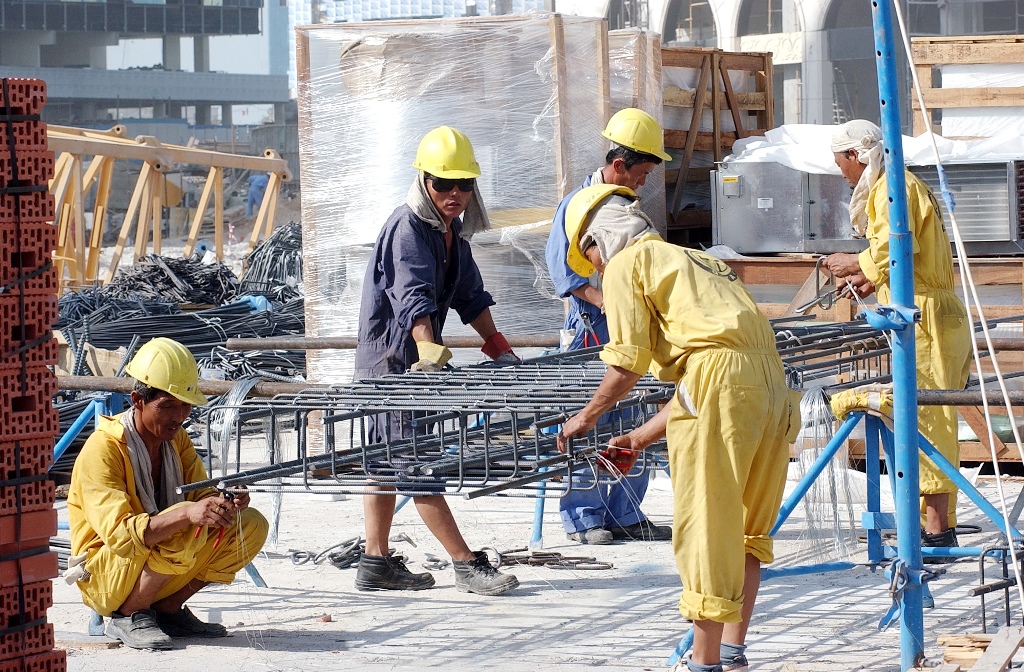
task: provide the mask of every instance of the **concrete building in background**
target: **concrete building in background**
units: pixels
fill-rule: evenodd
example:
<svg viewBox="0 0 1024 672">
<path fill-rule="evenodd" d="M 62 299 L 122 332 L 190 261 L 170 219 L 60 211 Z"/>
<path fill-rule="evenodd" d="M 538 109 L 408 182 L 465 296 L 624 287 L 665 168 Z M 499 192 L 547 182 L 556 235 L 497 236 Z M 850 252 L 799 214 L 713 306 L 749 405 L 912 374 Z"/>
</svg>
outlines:
<svg viewBox="0 0 1024 672">
<path fill-rule="evenodd" d="M 275 24 L 265 18 L 263 0 L 179 0 L 86 2 L 55 0 L 0 0 L 0 75 L 46 79 L 50 97 L 43 116 L 53 124 L 102 125 L 126 116 L 176 120 L 186 119 L 195 124 L 233 123 L 233 107 L 264 104 L 277 107 L 282 117 L 289 98 L 286 63 L 273 60 L 280 57 L 280 49 L 267 51 L 278 72 L 274 74 L 270 67 L 261 72 L 218 71 L 211 58 L 211 40 L 226 36 L 260 36 L 262 26 Z M 128 41 L 144 41 L 159 54 L 159 62 L 108 58 L 110 50 Z M 277 24 L 280 28 L 285 13 L 280 7 Z M 278 42 L 288 39 L 283 33 L 277 34 Z"/>
</svg>

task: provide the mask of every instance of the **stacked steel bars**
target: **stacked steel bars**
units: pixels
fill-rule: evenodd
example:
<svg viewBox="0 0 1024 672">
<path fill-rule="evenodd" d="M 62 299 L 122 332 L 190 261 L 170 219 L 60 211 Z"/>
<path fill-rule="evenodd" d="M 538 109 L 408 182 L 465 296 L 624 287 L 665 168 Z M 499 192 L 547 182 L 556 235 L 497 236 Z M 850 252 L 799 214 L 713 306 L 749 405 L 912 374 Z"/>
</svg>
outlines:
<svg viewBox="0 0 1024 672">
<path fill-rule="evenodd" d="M 56 378 L 47 367 L 56 363 L 57 348 L 51 330 L 57 314 L 56 295 L 58 278 L 50 260 L 58 237 L 53 223 L 53 200 L 47 191 L 54 164 L 53 153 L 47 150 L 47 133 L 39 114 L 46 100 L 45 82 L 38 80 L 0 78 L 0 254 L 4 255 L 0 265 L 0 671 L 65 672 L 65 651 L 54 649 L 54 627 L 47 623 L 46 612 L 52 604 L 52 578 L 58 574 L 56 554 L 49 551 L 49 539 L 57 530 L 53 483 L 46 480 L 46 469 L 51 461 L 59 421 L 51 402 L 57 387 Z"/>
<path fill-rule="evenodd" d="M 540 494 L 539 482 L 556 478 L 542 489 L 545 496 L 562 496 L 567 490 L 595 488 L 594 474 L 602 481 L 614 477 L 600 469 L 599 452 L 615 437 L 644 422 L 674 393 L 674 385 L 661 383 L 648 376 L 585 438 L 574 442 L 567 456 L 557 452 L 554 429 L 564 417 L 581 409 L 593 395 L 606 369 L 596 358 L 598 348 L 534 359 L 517 366 L 480 365 L 433 374 L 407 373 L 244 403 L 208 410 L 205 441 L 211 455 L 219 449 L 224 465 L 235 464 L 233 473 L 226 465 L 224 476 L 186 489 L 216 485 L 227 488 L 243 485 L 272 490 L 304 489 L 321 492 L 356 492 L 375 484 L 392 485 L 401 492 L 447 485 L 446 493 L 475 497 L 484 494 Z M 826 325 L 804 321 L 787 321 L 776 324 L 777 340 L 793 388 L 818 385 L 831 389 L 889 380 L 889 347 L 881 333 L 863 324 Z M 239 471 L 243 431 L 256 425 L 265 432 L 274 458 L 269 466 Z M 387 413 L 405 417 L 406 433 L 388 433 L 384 441 L 370 441 L 369 425 L 382 422 Z M 658 459 L 645 453 L 637 473 L 658 467 Z"/>
</svg>

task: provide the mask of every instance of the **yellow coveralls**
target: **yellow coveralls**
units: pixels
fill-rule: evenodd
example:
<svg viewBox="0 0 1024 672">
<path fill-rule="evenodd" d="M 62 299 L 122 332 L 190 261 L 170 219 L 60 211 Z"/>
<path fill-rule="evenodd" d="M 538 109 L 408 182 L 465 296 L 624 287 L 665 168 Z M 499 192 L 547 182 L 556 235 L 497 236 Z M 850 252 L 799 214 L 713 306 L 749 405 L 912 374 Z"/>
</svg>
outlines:
<svg viewBox="0 0 1024 672">
<path fill-rule="evenodd" d="M 145 545 L 143 537 L 150 518 L 137 494 L 135 475 L 130 461 L 124 429 L 118 417 L 103 416 L 96 431 L 88 438 L 74 466 L 68 498 L 72 555 L 88 554 L 85 566 L 91 577 L 78 583 L 85 604 L 104 616 L 108 616 L 126 600 L 147 564 L 153 572 L 173 576 L 155 596 L 157 601 L 175 593 L 194 578 L 206 582 L 230 584 L 236 572 L 246 566 L 260 550 L 267 537 L 269 524 L 260 512 L 250 507 L 238 513 L 235 525 L 226 530 L 217 549 L 212 547 L 220 529 L 204 527 L 197 538 L 192 525 L 150 548 Z M 180 428 L 172 443 L 180 460 L 185 484 L 207 479 L 203 464 L 185 430 Z M 196 501 L 217 494 L 213 488 L 187 493 L 186 502 Z"/>
<path fill-rule="evenodd" d="M 919 389 L 962 389 L 966 384 L 970 368 L 972 330 L 963 304 L 953 289 L 953 268 L 950 244 L 943 223 L 940 209 L 929 187 L 909 171 L 905 171 L 907 192 L 908 225 L 913 239 L 914 301 L 921 311 L 921 322 L 915 326 L 917 383 Z M 890 229 L 887 188 L 883 173 L 869 191 L 867 210 L 869 248 L 859 255 L 859 264 L 866 278 L 874 284 L 879 303 L 888 304 L 891 300 L 889 281 L 889 239 Z M 920 431 L 942 455 L 955 465 L 959 464 L 956 409 L 948 406 L 923 406 L 918 409 Z M 950 493 L 948 512 L 950 527 L 956 526 L 956 486 L 923 454 L 920 460 L 920 493 L 925 494 Z M 921 500 L 922 525 L 925 507 Z"/>
<path fill-rule="evenodd" d="M 684 589 L 678 605 L 684 618 L 725 622 L 740 622 L 744 580 L 745 552 L 768 564 L 773 560 L 773 541 L 769 534 L 777 516 L 783 494 L 789 456 L 788 445 L 799 429 L 799 394 L 789 392 L 771 326 L 734 272 L 723 262 L 701 252 L 670 245 L 651 233 L 612 257 L 602 278 L 610 338 L 601 355 L 603 362 L 641 375 L 649 369 L 659 380 L 676 382 L 689 393 L 693 406 L 687 409 L 677 393 L 672 399 L 667 434 L 674 501 L 673 547 Z"/>
</svg>

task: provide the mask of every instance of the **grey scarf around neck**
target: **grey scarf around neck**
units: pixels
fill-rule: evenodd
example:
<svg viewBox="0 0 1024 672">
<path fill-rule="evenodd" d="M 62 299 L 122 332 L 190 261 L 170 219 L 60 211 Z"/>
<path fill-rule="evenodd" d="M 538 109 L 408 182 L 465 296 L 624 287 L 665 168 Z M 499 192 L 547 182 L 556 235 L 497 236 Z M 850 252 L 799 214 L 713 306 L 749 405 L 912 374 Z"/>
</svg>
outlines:
<svg viewBox="0 0 1024 672">
<path fill-rule="evenodd" d="M 425 184 L 425 175 L 424 171 L 419 171 L 407 195 L 407 205 L 411 208 L 415 215 L 435 229 L 443 233 L 447 233 L 447 228 L 440 214 L 431 200 Z M 462 215 L 462 224 L 461 237 L 469 241 L 474 234 L 491 229 L 491 225 L 478 186 L 473 192 L 468 207 Z"/>
<path fill-rule="evenodd" d="M 124 427 L 130 461 L 134 472 L 137 493 L 147 513 L 154 515 L 177 503 L 185 501 L 184 496 L 176 492 L 177 487 L 184 484 L 181 464 L 177 453 L 170 442 L 164 441 L 161 445 L 162 460 L 160 497 L 157 502 L 157 493 L 152 476 L 152 464 L 147 447 L 135 426 L 134 419 L 135 409 L 131 408 L 121 415 L 120 422 Z"/>
</svg>

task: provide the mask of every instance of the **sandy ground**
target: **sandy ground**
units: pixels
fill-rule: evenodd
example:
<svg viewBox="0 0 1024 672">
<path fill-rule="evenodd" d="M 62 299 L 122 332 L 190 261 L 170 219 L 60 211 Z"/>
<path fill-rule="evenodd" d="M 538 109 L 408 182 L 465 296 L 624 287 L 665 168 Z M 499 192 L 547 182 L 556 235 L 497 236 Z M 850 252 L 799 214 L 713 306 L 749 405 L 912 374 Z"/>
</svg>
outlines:
<svg viewBox="0 0 1024 672">
<path fill-rule="evenodd" d="M 285 554 L 288 549 L 320 550 L 363 532 L 359 497 L 336 502 L 322 496 L 286 494 L 281 515 L 279 544 L 254 563 L 269 587 L 257 589 L 242 572 L 234 585 L 208 588 L 191 600 L 191 608 L 202 618 L 227 623 L 233 635 L 220 641 L 178 640 L 176 650 L 160 653 L 110 647 L 84 635 L 89 614 L 76 589 L 56 580 L 55 604 L 49 615 L 58 633 L 58 646 L 68 649 L 68 670 L 193 670 L 224 667 L 253 670 L 411 670 L 424 668 L 454 670 L 660 670 L 687 626 L 675 609 L 680 587 L 670 543 L 630 542 L 601 547 L 583 547 L 566 541 L 558 522 L 555 501 L 547 502 L 544 547 L 568 555 L 587 555 L 614 564 L 614 569 L 595 571 L 516 567 L 522 587 L 505 596 L 488 598 L 456 592 L 451 568 L 435 572 L 437 587 L 420 593 L 360 593 L 353 588 L 355 569 L 339 570 L 327 564 L 294 566 Z M 896 628 L 879 633 L 876 623 L 890 605 L 884 573 L 859 568 L 842 572 L 770 580 L 763 585 L 748 641 L 753 671 L 899 670 L 899 634 Z M 450 499 L 470 546 L 508 549 L 528 544 L 535 505 L 531 499 L 490 497 L 470 501 Z M 936 661 L 943 652 L 934 640 L 937 634 L 981 632 L 979 601 L 966 593 L 977 581 L 977 561 L 961 560 L 933 585 L 936 607 L 925 612 L 926 656 Z M 429 534 L 410 505 L 397 514 L 393 532 L 408 534 L 418 544 L 394 543 L 418 568 L 428 553 L 444 556 L 438 543 Z M 807 561 L 800 538 L 804 528 L 800 507 L 777 538 L 778 565 L 796 565 Z M 668 479 L 660 475 L 649 491 L 643 508 L 654 521 L 667 524 L 672 516 Z M 962 545 L 977 545 L 997 538 L 987 522 L 981 534 L 961 538 Z M 1002 617 L 1001 599 L 989 599 L 989 626 L 994 629 Z M 961 506 L 961 523 L 982 522 L 972 506 Z M 996 499 L 994 481 L 982 479 L 979 485 L 990 501 Z M 269 495 L 256 493 L 253 505 L 270 512 Z M 1014 481 L 1005 487 L 1011 505 L 1021 486 Z M 1014 619 L 1022 613 L 1014 598 Z"/>
</svg>

